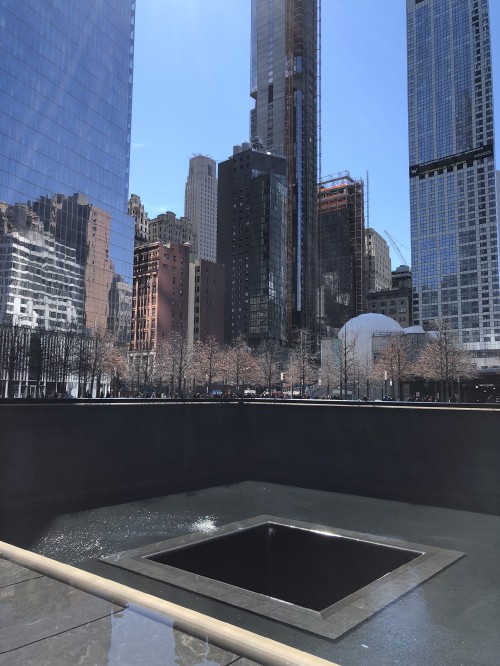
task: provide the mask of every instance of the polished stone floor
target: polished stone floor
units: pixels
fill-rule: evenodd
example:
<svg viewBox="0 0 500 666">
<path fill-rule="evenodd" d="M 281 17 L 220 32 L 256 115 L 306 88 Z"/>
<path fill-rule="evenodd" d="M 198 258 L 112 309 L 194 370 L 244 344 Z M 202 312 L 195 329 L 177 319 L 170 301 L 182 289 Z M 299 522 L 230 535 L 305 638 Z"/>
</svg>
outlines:
<svg viewBox="0 0 500 666">
<path fill-rule="evenodd" d="M 39 523 L 33 536 L 19 532 L 19 543 L 45 555 L 73 564 L 155 595 L 194 609 L 346 666 L 409 664 L 413 666 L 442 665 L 490 666 L 498 662 L 500 649 L 500 517 L 249 481 L 241 483 L 126 504 L 105 507 L 79 513 L 54 515 Z M 336 640 L 325 639 L 312 634 L 156 580 L 124 570 L 98 559 L 167 539 L 197 532 L 208 534 L 228 523 L 248 519 L 263 514 L 304 521 L 463 552 L 465 556 Z M 110 607 L 93 607 L 91 603 L 82 606 L 80 623 L 88 632 L 90 624 L 104 622 L 109 627 L 104 642 L 108 655 L 120 649 L 119 629 L 128 613 Z M 164 649 L 175 650 L 179 641 L 171 637 L 158 642 Z M 213 663 L 188 657 L 182 664 Z M 37 585 L 37 578 L 9 585 Z M 64 628 L 63 634 L 78 629 Z M 240 659 L 238 666 L 248 663 Z"/>
<path fill-rule="evenodd" d="M 208 666 L 257 666 L 255 663 L 223 650 L 129 609 L 125 609 L 7 561 L 0 559 L 0 666 L 7 666 L 158 666 L 175 665 L 188 666 L 202 664 Z"/>
</svg>

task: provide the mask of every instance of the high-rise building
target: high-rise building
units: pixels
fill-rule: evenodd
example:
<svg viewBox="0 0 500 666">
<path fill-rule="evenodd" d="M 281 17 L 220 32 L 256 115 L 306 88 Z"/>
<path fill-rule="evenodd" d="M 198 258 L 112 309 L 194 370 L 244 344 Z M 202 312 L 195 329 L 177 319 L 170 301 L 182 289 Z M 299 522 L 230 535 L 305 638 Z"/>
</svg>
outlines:
<svg viewBox="0 0 500 666">
<path fill-rule="evenodd" d="M 500 349 L 500 318 L 497 217 L 495 186 L 493 111 L 489 12 L 487 0 L 407 0 L 409 142 L 413 301 L 413 321 L 426 327 L 433 319 L 446 318 L 457 332 L 460 341 L 472 352 Z"/>
<path fill-rule="evenodd" d="M 218 179 L 219 185 L 218 208 L 218 242 L 217 253 L 220 263 L 225 264 L 225 282 L 224 329 L 225 339 L 228 343 L 243 334 L 254 347 L 264 340 L 274 340 L 285 346 L 287 340 L 287 277 L 286 268 L 287 246 L 287 197 L 286 162 L 284 158 L 250 148 L 235 147 L 235 152 L 231 158 L 219 164 Z"/>
<path fill-rule="evenodd" d="M 217 189 L 216 164 L 214 160 L 204 155 L 196 155 L 190 159 L 188 176 L 185 191 L 185 209 L 184 214 L 193 225 L 198 241 L 198 254 L 200 258 L 212 262 L 216 262 L 217 230 Z"/>
<path fill-rule="evenodd" d="M 391 288 L 391 264 L 389 248 L 388 244 L 382 236 L 372 228 L 367 228 L 364 235 L 365 241 L 365 264 L 364 268 L 365 286 L 365 293 L 374 292 Z"/>
<path fill-rule="evenodd" d="M 0 199 L 6 218 L 20 216 L 16 224 L 0 224 L 0 244 L 12 257 L 8 276 L 5 261 L 2 270 L 3 287 L 0 308 L 0 321 L 63 330 L 71 325 L 83 329 L 110 325 L 110 291 L 115 276 L 132 285 L 133 223 L 127 214 L 132 86 L 135 0 L 23 0 L 0 0 L 0 94 Z M 16 275 L 21 271 L 30 278 L 18 280 Z M 21 246 L 28 250 L 17 254 Z"/>
<path fill-rule="evenodd" d="M 337 329 L 342 327 L 346 321 L 363 313 L 365 304 L 364 260 L 364 184 L 362 180 L 355 180 L 348 173 L 324 181 L 318 186 L 321 278 L 321 293 L 323 332 L 328 332 L 329 328 Z"/>
<path fill-rule="evenodd" d="M 251 145 L 286 157 L 288 172 L 287 180 L 289 208 L 288 213 L 287 287 L 288 295 L 287 312 L 289 341 L 292 327 L 316 331 L 318 276 L 317 185 L 317 51 L 318 13 L 317 0 L 252 0 L 251 15 L 252 30 L 251 41 L 251 95 L 256 102 L 251 114 Z"/>
</svg>

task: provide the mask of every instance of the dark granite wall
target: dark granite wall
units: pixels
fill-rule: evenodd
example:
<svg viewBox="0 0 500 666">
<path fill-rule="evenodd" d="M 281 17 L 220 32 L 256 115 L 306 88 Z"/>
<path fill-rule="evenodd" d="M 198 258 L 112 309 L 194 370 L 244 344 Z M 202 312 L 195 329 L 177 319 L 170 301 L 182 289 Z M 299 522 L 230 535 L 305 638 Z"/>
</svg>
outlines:
<svg viewBox="0 0 500 666">
<path fill-rule="evenodd" d="M 66 505 L 124 501 L 251 479 L 463 509 L 500 515 L 500 411 L 479 408 L 404 406 L 377 404 L 285 403 L 161 403 L 121 401 L 94 402 L 2 401 L 0 408 L 0 509 L 61 501 Z"/>
</svg>

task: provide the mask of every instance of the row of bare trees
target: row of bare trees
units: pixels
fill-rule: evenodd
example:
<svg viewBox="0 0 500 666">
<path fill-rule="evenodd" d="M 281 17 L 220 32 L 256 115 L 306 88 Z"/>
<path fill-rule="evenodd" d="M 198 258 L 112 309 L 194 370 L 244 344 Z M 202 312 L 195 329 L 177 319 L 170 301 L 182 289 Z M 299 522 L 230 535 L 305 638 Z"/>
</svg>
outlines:
<svg viewBox="0 0 500 666">
<path fill-rule="evenodd" d="M 426 334 L 424 344 L 418 346 L 416 350 L 412 342 L 412 335 L 400 334 L 391 336 L 388 344 L 373 367 L 374 378 L 385 379 L 383 373 L 387 372 L 393 386 L 397 386 L 398 396 L 402 396 L 402 383 L 418 379 L 433 382 L 441 399 L 447 401 L 459 392 L 459 382 L 474 377 L 477 373 L 477 367 L 473 360 L 472 354 L 463 349 L 458 340 L 456 333 L 450 326 L 448 320 L 440 319 L 434 323 L 435 331 Z"/>
<path fill-rule="evenodd" d="M 0 368 L 1 396 L 8 397 L 30 394 L 34 397 L 45 395 L 100 396 L 102 392 L 144 394 L 156 392 L 183 395 L 210 393 L 215 385 L 239 394 L 246 387 L 254 386 L 272 392 L 285 385 L 300 384 L 302 388 L 315 380 L 316 368 L 311 359 L 311 343 L 309 334 L 301 332 L 296 349 L 289 351 L 273 341 L 265 341 L 259 347 L 251 349 L 244 337 L 239 337 L 230 345 L 221 345 L 213 335 L 204 341 L 189 341 L 185 330 L 175 331 L 162 338 L 155 348 L 131 352 L 126 345 L 119 345 L 109 331 L 98 329 L 86 334 L 71 328 L 60 331 L 37 329 L 15 325 L 1 325 L 0 330 Z"/>
<path fill-rule="evenodd" d="M 464 351 L 446 320 L 438 320 L 433 333 L 413 335 L 402 333 L 387 335 L 382 348 L 373 361 L 371 352 L 364 351 L 355 336 L 345 336 L 337 341 L 329 354 L 323 354 L 320 366 L 313 352 L 313 340 L 306 330 L 297 331 L 292 349 L 284 348 L 274 341 L 265 341 L 251 350 L 246 339 L 240 336 L 230 345 L 221 345 L 213 335 L 204 341 L 189 341 L 185 331 L 173 332 L 161 339 L 156 348 L 130 352 L 126 346 L 118 345 L 110 332 L 99 329 L 87 334 L 74 330 L 56 331 L 4 325 L 0 327 L 0 378 L 2 382 L 1 395 L 12 397 L 30 384 L 32 395 L 37 397 L 49 391 L 65 395 L 71 385 L 72 396 L 100 395 L 103 387 L 114 393 L 150 394 L 156 392 L 181 395 L 209 394 L 215 385 L 237 394 L 249 386 L 272 393 L 281 389 L 304 395 L 307 387 L 321 383 L 322 392 L 328 394 L 340 393 L 340 397 L 356 397 L 356 393 L 369 396 L 371 387 L 377 384 L 387 392 L 390 385 L 394 397 L 401 397 L 403 383 L 419 379 L 435 383 L 443 400 L 455 394 L 457 382 L 475 376 L 476 368 L 469 353 Z"/>
<path fill-rule="evenodd" d="M 0 377 L 3 397 L 14 397 L 26 392 L 30 385 L 33 397 L 40 397 L 48 393 L 62 395 L 66 394 L 71 383 L 78 397 L 83 397 L 89 393 L 99 395 L 104 377 L 109 387 L 109 378 L 114 376 L 124 354 L 116 345 L 114 339 L 109 331 L 99 329 L 87 334 L 72 328 L 66 330 L 58 331 L 12 325 L 1 325 L 0 330 Z"/>
<path fill-rule="evenodd" d="M 134 393 L 150 393 L 165 389 L 167 393 L 182 395 L 209 394 L 215 385 L 238 395 L 246 387 L 257 387 L 270 393 L 294 385 L 300 385 L 302 393 L 306 385 L 315 381 L 317 370 L 305 340 L 298 349 L 287 350 L 274 341 L 265 341 L 256 348 L 250 348 L 245 338 L 240 336 L 230 345 L 222 345 L 211 335 L 204 341 L 195 341 L 190 347 L 183 333 L 174 332 L 162 339 L 154 350 L 135 352 L 129 355 L 128 384 Z"/>
<path fill-rule="evenodd" d="M 459 392 L 459 383 L 473 377 L 478 373 L 471 353 L 465 350 L 459 342 L 456 333 L 447 320 L 441 319 L 433 323 L 433 331 L 418 334 L 394 333 L 383 336 L 383 347 L 373 361 L 372 354 L 365 351 L 355 335 L 345 335 L 339 340 L 334 353 L 328 354 L 323 358 L 321 372 L 324 386 L 329 394 L 331 386 L 342 397 L 365 395 L 369 397 L 372 387 L 379 386 L 390 398 L 403 397 L 403 384 L 419 380 L 434 383 L 436 395 L 446 401 Z"/>
</svg>

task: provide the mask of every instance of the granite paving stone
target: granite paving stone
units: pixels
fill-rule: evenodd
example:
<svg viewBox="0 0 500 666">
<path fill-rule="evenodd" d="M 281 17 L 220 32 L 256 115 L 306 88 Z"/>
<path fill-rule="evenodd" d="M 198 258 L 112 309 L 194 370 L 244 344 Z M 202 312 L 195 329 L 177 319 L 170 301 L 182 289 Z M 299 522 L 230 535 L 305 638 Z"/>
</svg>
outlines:
<svg viewBox="0 0 500 666">
<path fill-rule="evenodd" d="M 7 560 L 0 559 L 0 588 L 6 586 L 15 584 L 36 578 L 41 577 L 41 574 L 30 570 Z"/>
<path fill-rule="evenodd" d="M 0 655 L 0 666 L 165 666 L 179 664 L 183 666 L 228 666 L 238 660 L 238 656 L 172 628 L 172 625 L 162 623 L 127 609 L 122 611 L 118 611 L 105 617 Z"/>
<path fill-rule="evenodd" d="M 119 609 L 120 607 L 55 580 L 43 576 L 28 581 L 0 588 L 0 653 L 6 652 L 106 616 Z"/>
</svg>

